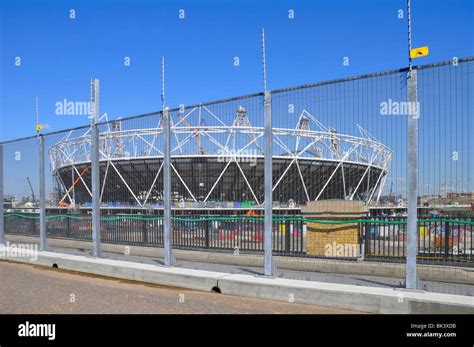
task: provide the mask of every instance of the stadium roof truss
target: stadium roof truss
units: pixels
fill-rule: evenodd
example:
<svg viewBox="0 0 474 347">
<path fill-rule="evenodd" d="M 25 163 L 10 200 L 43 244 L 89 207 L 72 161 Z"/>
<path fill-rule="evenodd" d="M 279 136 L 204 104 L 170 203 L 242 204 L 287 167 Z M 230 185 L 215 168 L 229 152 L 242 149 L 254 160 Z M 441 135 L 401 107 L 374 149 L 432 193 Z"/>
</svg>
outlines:
<svg viewBox="0 0 474 347">
<path fill-rule="evenodd" d="M 333 128 L 326 126 L 304 108 L 294 128 L 273 128 L 273 159 L 285 159 L 288 163 L 279 176 L 274 178 L 273 192 L 279 186 L 292 167 L 296 167 L 307 201 L 319 199 L 339 170 L 342 175 L 342 184 L 345 198 L 352 200 L 371 169 L 376 168 L 378 173 L 375 184 L 366 202 L 378 201 L 386 179 L 392 155 L 392 150 L 373 137 L 362 126 L 358 125 L 359 137 L 339 133 Z M 231 164 L 235 163 L 257 205 L 262 203 L 241 166 L 252 160 L 264 160 L 263 143 L 264 128 L 252 126 L 245 110 L 242 106 L 238 106 L 232 124 L 228 124 L 206 106 L 197 106 L 185 112 L 177 111 L 174 115 L 180 118 L 175 122 L 171 121 L 172 146 L 171 151 L 172 160 L 182 158 L 215 158 L 226 163 L 215 181 L 205 195 L 204 202 L 208 200 Z M 134 160 L 163 159 L 162 140 L 163 131 L 161 114 L 157 115 L 157 126 L 138 128 L 128 127 L 128 120 L 109 121 L 105 113 L 100 120 L 100 161 L 106 166 L 101 188 L 101 201 L 104 194 L 108 176 L 112 171 L 116 173 L 139 207 L 146 205 L 163 169 L 162 161 L 146 194 L 133 190 L 133 186 L 117 167 L 117 161 Z M 91 195 L 91 189 L 81 175 L 78 166 L 90 163 L 91 147 L 90 129 L 78 137 L 72 130 L 48 150 L 53 172 L 66 167 L 71 167 L 84 185 L 87 191 Z M 306 160 L 334 163 L 332 171 L 316 197 L 310 197 L 300 164 Z M 365 170 L 354 191 L 347 191 L 344 165 L 363 165 Z M 172 170 L 193 201 L 197 201 L 197 193 L 190 188 L 177 167 L 172 163 Z M 58 174 L 60 184 L 71 200 L 67 186 Z M 192 126 L 190 120 L 194 114 L 199 117 L 199 123 Z"/>
</svg>

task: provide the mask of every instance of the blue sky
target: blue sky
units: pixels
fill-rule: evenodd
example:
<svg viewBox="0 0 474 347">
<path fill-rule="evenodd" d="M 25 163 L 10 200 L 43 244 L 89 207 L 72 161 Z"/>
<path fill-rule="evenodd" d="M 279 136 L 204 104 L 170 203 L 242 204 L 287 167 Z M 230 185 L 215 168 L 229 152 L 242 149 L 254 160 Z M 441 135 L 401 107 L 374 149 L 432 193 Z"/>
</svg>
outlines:
<svg viewBox="0 0 474 347">
<path fill-rule="evenodd" d="M 87 116 L 60 116 L 55 114 L 55 104 L 64 99 L 71 101 L 87 101 L 89 97 L 89 81 L 91 77 L 99 78 L 101 85 L 101 112 L 107 112 L 111 118 L 155 111 L 161 109 L 160 90 L 160 57 L 166 56 L 166 86 L 167 106 L 174 107 L 262 91 L 262 76 L 260 30 L 264 26 L 266 33 L 268 88 L 273 89 L 375 72 L 407 66 L 406 12 L 403 19 L 398 19 L 398 9 L 405 11 L 406 0 L 222 1 L 151 1 L 147 0 L 89 1 L 0 0 L 0 141 L 35 134 L 34 95 L 40 96 L 40 122 L 46 125 L 45 133 L 87 124 Z M 474 56 L 474 2 L 469 0 L 412 0 L 413 48 L 429 44 L 430 56 L 416 59 L 415 64 L 427 64 L 459 57 Z M 428 178 L 423 184 L 439 185 L 443 181 L 461 179 L 465 188 L 473 163 L 458 162 L 459 170 L 447 164 L 451 151 L 457 149 L 449 144 L 451 137 L 457 141 L 457 128 L 439 109 L 432 112 L 442 121 L 429 125 L 429 130 L 437 136 L 422 139 L 420 153 L 426 155 L 419 171 Z M 405 173 L 403 154 L 406 150 L 404 120 L 394 118 L 386 123 L 374 123 L 368 130 L 396 151 L 397 156 L 392 167 L 392 177 L 400 186 Z M 465 120 L 472 115 L 472 109 L 460 113 L 464 123 L 459 141 L 464 158 L 474 143 L 468 139 L 472 124 Z M 331 119 L 331 107 L 346 111 L 346 106 L 334 106 L 328 101 L 327 113 L 320 115 L 329 124 L 340 127 L 341 119 Z M 432 146 L 434 140 L 441 153 L 438 159 L 429 161 Z M 34 151 L 24 169 L 31 170 L 35 186 Z M 363 105 L 356 105 L 361 111 L 352 109 L 352 113 L 364 113 Z M 21 66 L 15 66 L 15 57 L 21 57 Z M 130 66 L 124 66 L 124 57 L 130 57 Z M 234 57 L 240 57 L 240 66 L 234 66 Z M 343 66 L 343 57 L 349 57 L 349 66 Z M 444 129 L 450 129 L 450 137 L 443 137 Z M 75 19 L 69 19 L 71 8 L 75 11 Z M 294 10 L 294 19 L 288 18 L 289 10 Z M 181 8 L 186 16 L 183 20 L 179 18 Z M 28 192 L 23 179 L 21 191 Z M 23 151 L 27 151 L 28 145 L 22 144 Z M 376 113 L 376 103 L 370 113 Z M 397 86 L 398 80 L 389 83 Z M 378 100 L 374 93 L 371 100 Z M 350 107 L 350 95 L 346 101 Z"/>
<path fill-rule="evenodd" d="M 34 97 L 40 95 L 40 121 L 48 126 L 47 132 L 87 123 L 84 116 L 55 116 L 55 102 L 62 100 L 89 100 L 88 82 L 92 76 L 101 79 L 101 110 L 112 116 L 132 115 L 160 109 L 160 56 L 165 55 L 167 63 L 167 104 L 172 107 L 261 91 L 260 28 L 266 28 L 268 85 L 271 89 L 406 66 L 406 20 L 397 19 L 397 10 L 405 8 L 405 0 L 316 1 L 187 1 L 9 1 L 1 0 L 1 125 L 0 140 L 34 134 Z M 430 55 L 417 61 L 421 64 L 474 55 L 473 2 L 465 0 L 437 1 L 413 0 L 413 46 L 430 45 Z M 342 66 L 343 56 L 350 57 L 350 66 Z M 69 19 L 69 9 L 75 9 L 76 19 Z M 124 66 L 125 56 L 131 57 L 131 66 Z M 235 56 L 240 57 L 240 67 L 233 66 Z M 288 19 L 289 9 L 294 9 L 295 19 Z M 21 67 L 15 67 L 15 57 L 21 57 Z M 180 8 L 185 10 L 185 19 L 178 18 Z"/>
</svg>

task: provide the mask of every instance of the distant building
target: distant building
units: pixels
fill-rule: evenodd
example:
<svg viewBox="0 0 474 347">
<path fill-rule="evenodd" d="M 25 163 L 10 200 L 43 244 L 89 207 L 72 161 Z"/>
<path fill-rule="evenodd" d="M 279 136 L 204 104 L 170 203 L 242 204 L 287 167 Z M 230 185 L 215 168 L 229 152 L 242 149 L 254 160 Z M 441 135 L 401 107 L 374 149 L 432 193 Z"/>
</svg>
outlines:
<svg viewBox="0 0 474 347">
<path fill-rule="evenodd" d="M 447 192 L 447 198 L 450 199 L 463 199 L 474 200 L 474 192 L 460 193 L 453 192 L 449 192 L 448 194 Z"/>
<path fill-rule="evenodd" d="M 7 196 L 5 197 L 4 198 L 4 209 L 11 209 L 16 207 L 16 202 L 17 202 L 15 197 L 11 196 Z"/>
</svg>

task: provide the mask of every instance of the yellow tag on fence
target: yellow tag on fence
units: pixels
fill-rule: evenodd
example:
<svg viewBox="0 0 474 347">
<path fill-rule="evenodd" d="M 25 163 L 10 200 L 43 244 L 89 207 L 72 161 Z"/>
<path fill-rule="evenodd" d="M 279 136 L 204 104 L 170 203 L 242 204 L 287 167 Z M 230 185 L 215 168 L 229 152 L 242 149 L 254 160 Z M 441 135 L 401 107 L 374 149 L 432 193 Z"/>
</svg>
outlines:
<svg viewBox="0 0 474 347">
<path fill-rule="evenodd" d="M 39 124 L 37 125 L 36 126 L 36 131 L 41 131 L 43 128 L 44 127 L 40 124 Z"/>
<path fill-rule="evenodd" d="M 425 56 L 429 55 L 429 47 L 427 46 L 423 46 L 423 47 L 412 49 L 410 52 L 410 57 L 412 58 L 416 58 Z"/>
</svg>

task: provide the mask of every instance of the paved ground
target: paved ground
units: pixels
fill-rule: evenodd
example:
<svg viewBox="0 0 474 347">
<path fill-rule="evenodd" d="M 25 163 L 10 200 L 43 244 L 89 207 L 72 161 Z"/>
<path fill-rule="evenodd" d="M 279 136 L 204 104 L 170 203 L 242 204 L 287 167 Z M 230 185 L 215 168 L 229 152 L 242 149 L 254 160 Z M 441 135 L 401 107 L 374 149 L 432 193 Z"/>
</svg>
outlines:
<svg viewBox="0 0 474 347">
<path fill-rule="evenodd" d="M 277 277 L 290 279 L 356 285 L 361 286 L 369 286 L 391 288 L 401 287 L 405 283 L 403 279 L 375 276 L 344 274 L 303 271 L 298 271 L 281 269 L 277 269 Z M 256 275 L 263 275 L 263 269 L 255 267 L 209 263 L 178 260 L 174 266 L 186 268 L 222 272 L 237 274 Z M 460 295 L 474 296 L 474 286 L 455 283 L 449 283 L 430 281 L 420 281 L 420 286 L 427 291 Z M 142 256 L 137 256 L 103 252 L 102 256 L 109 259 L 129 261 L 148 264 L 163 264 L 162 259 Z M 60 247 L 51 247 L 51 251 L 79 255 L 89 256 L 91 251 Z"/>
<path fill-rule="evenodd" d="M 134 314 L 142 313 L 151 314 L 221 314 L 242 313 L 265 314 L 324 314 L 357 313 L 352 311 L 340 310 L 315 306 L 248 298 L 167 287 L 80 274 L 59 270 L 48 269 L 43 267 L 0 261 L 0 314 L 73 314 L 77 313 Z"/>
</svg>

